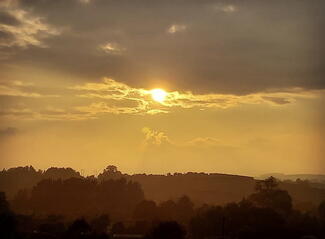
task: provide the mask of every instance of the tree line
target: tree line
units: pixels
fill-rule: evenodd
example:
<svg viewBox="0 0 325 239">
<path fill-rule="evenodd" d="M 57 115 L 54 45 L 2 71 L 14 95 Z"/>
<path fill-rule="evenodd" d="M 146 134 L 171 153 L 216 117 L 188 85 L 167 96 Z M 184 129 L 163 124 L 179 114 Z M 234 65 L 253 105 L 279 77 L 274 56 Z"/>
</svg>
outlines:
<svg viewBox="0 0 325 239">
<path fill-rule="evenodd" d="M 183 196 L 177 199 L 158 202 L 145 198 L 140 184 L 124 179 L 113 179 L 98 181 L 90 178 L 52 179 L 45 179 L 40 182 L 28 193 L 18 196 L 13 200 L 8 202 L 4 193 L 0 193 L 0 230 L 1 238 L 55 238 L 59 239 L 72 238 L 132 238 L 161 239 L 166 238 L 175 239 L 230 238 L 228 239 L 269 238 L 325 238 L 325 201 L 321 202 L 315 211 L 303 212 L 295 209 L 290 194 L 285 190 L 279 188 L 279 182 L 273 177 L 257 182 L 254 191 L 251 195 L 237 202 L 228 203 L 224 205 L 212 205 L 204 204 L 196 207 L 189 197 Z"/>
<path fill-rule="evenodd" d="M 46 170 L 35 170 L 32 166 L 11 168 L 0 171 L 0 191 L 4 191 L 9 200 L 12 200 L 19 190 L 25 189 L 30 192 L 35 185 L 39 182 L 46 179 L 55 179 L 84 178 L 101 181 L 124 178 L 126 180 L 140 183 L 145 194 L 145 197 L 158 202 L 179 198 L 184 195 L 189 196 L 193 202 L 197 205 L 205 203 L 212 204 L 223 204 L 234 201 L 238 202 L 244 197 L 248 196 L 254 192 L 255 183 L 258 181 L 252 177 L 235 175 L 231 175 L 216 173 L 198 173 L 194 172 L 182 173 L 176 173 L 164 175 L 140 174 L 128 174 L 120 172 L 115 166 L 111 165 L 95 176 L 84 176 L 79 172 L 71 168 L 61 168 L 53 167 Z M 289 192 L 292 198 L 295 207 L 305 211 L 309 211 L 316 207 L 325 197 L 325 184 L 310 182 L 306 180 L 298 180 L 294 181 L 279 181 L 279 187 Z"/>
</svg>

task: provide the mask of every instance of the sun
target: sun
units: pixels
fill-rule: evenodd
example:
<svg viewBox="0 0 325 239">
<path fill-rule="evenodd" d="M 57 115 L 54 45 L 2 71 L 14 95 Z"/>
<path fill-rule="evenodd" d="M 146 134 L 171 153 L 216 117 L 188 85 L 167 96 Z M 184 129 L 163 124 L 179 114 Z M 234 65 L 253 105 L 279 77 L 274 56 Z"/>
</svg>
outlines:
<svg viewBox="0 0 325 239">
<path fill-rule="evenodd" d="M 154 100 L 160 103 L 162 103 L 165 99 L 167 95 L 167 92 L 162 89 L 156 88 L 158 89 L 154 89 L 150 91 L 153 101 Z"/>
</svg>

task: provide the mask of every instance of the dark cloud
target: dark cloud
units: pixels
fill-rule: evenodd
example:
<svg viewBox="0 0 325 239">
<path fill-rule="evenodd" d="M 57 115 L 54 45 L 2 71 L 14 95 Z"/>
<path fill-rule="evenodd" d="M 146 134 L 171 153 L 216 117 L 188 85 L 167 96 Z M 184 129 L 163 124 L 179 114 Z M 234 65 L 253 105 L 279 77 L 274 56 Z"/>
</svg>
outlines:
<svg viewBox="0 0 325 239">
<path fill-rule="evenodd" d="M 0 9 L 0 24 L 11 25 L 16 26 L 20 24 L 20 22 L 16 17 L 5 11 Z"/>
<path fill-rule="evenodd" d="M 8 33 L 9 32 L 1 31 L 0 29 L 0 41 L 3 40 L 7 40 L 13 37 L 12 34 Z"/>
<path fill-rule="evenodd" d="M 18 131 L 18 129 L 13 127 L 7 127 L 7 128 L 0 130 L 0 137 L 3 137 L 15 135 Z"/>
<path fill-rule="evenodd" d="M 292 99 L 285 98 L 279 97 L 275 97 L 263 96 L 262 98 L 267 101 L 269 101 L 277 105 L 283 105 L 291 103 Z"/>
<path fill-rule="evenodd" d="M 49 24 L 58 28 L 62 27 L 67 29 L 59 36 L 44 40 L 48 48 L 31 47 L 26 50 L 18 52 L 9 60 L 16 64 L 27 63 L 39 67 L 63 71 L 88 80 L 97 80 L 104 75 L 137 87 L 148 87 L 161 85 L 176 89 L 185 89 L 197 92 L 212 92 L 242 94 L 280 88 L 299 87 L 310 89 L 321 89 L 325 88 L 324 73 L 324 14 L 325 2 L 321 0 L 309 1 L 259 1 L 255 0 L 239 1 L 214 1 L 210 0 L 200 1 L 168 0 L 160 1 L 144 0 L 140 1 L 122 0 L 117 1 L 103 0 L 90 0 L 87 4 L 77 0 L 20 0 L 20 7 L 34 15 L 40 17 Z M 119 54 L 109 54 L 98 47 L 108 43 L 116 44 L 125 50 Z M 183 26 L 182 32 L 169 33 L 168 29 L 174 25 Z"/>
</svg>

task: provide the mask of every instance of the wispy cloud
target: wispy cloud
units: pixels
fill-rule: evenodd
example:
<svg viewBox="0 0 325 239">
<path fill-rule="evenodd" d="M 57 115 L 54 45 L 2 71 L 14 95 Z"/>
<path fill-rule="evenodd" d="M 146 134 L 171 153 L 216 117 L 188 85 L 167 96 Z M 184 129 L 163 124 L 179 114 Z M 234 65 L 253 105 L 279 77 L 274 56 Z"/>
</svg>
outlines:
<svg viewBox="0 0 325 239">
<path fill-rule="evenodd" d="M 185 145 L 199 147 L 209 147 L 218 146 L 222 145 L 222 142 L 219 140 L 215 138 L 211 137 L 200 137 L 193 139 L 185 143 Z"/>
<path fill-rule="evenodd" d="M 184 32 L 187 28 L 187 26 L 183 24 L 174 24 L 170 26 L 169 26 L 167 30 L 167 33 L 172 34 L 174 34 L 180 32 Z"/>
<path fill-rule="evenodd" d="M 0 118 L 8 120 L 24 120 L 28 121 L 33 120 L 59 121 L 71 121 L 84 120 L 95 119 L 96 117 L 89 113 L 83 112 L 76 110 L 71 110 L 52 107 L 46 107 L 43 109 L 38 110 L 25 107 L 18 107 L 14 108 L 0 109 Z"/>
<path fill-rule="evenodd" d="M 3 118 L 13 120 L 31 119 L 33 118 L 34 114 L 34 112 L 28 108 L 24 108 L 20 107 L 21 108 L 17 108 L 1 109 L 0 112 L 0 117 Z"/>
<path fill-rule="evenodd" d="M 23 107 L 3 109 L 0 112 L 0 117 L 9 119 L 30 120 L 80 120 L 95 119 L 101 117 L 106 114 L 113 114 L 118 115 L 122 114 L 143 116 L 170 113 L 180 109 L 185 110 L 190 109 L 205 110 L 226 109 L 246 104 L 266 104 L 272 107 L 283 107 L 293 103 L 300 99 L 309 99 L 318 97 L 325 92 L 320 90 L 309 91 L 299 88 L 282 89 L 280 92 L 275 90 L 268 92 L 263 92 L 245 95 L 221 94 L 198 94 L 188 91 L 173 91 L 167 92 L 165 100 L 161 102 L 155 101 L 152 97 L 152 91 L 148 89 L 136 88 L 109 78 L 104 78 L 101 82 L 91 83 L 86 83 L 69 87 L 69 96 L 71 100 L 71 105 L 63 108 L 47 106 L 43 108 Z M 0 96 L 39 98 L 46 97 L 55 99 L 58 95 L 50 95 L 38 93 L 34 88 L 33 84 L 19 81 L 14 81 L 10 82 L 0 82 Z M 204 140 L 207 146 L 216 143 L 208 138 L 193 141 L 188 143 L 198 145 Z M 84 104 L 79 103 L 81 97 L 83 100 Z M 61 95 L 61 98 L 66 95 Z"/>
<path fill-rule="evenodd" d="M 104 102 L 96 102 L 98 103 L 93 103 L 87 106 L 82 106 L 76 107 L 76 110 L 83 112 L 90 113 L 88 114 L 94 115 L 106 113 L 119 114 L 139 114 L 143 111 L 143 107 L 138 106 L 132 107 L 118 106 L 110 105 Z"/>
<path fill-rule="evenodd" d="M 90 0 L 78 0 L 82 3 L 84 4 L 88 4 L 92 1 Z"/>
<path fill-rule="evenodd" d="M 37 93 L 31 93 L 25 92 L 20 89 L 15 88 L 13 87 L 2 85 L 0 85 L 0 95 L 5 96 L 12 96 L 29 97 L 40 97 L 41 95 Z"/>
<path fill-rule="evenodd" d="M 173 108 L 181 108 L 186 109 L 195 108 L 204 110 L 216 108 L 225 109 L 242 104 L 268 104 L 274 106 L 283 106 L 294 102 L 299 98 L 306 98 L 315 97 L 321 92 L 315 91 L 308 91 L 298 88 L 288 89 L 284 91 L 264 92 L 245 95 L 221 94 L 195 94 L 189 91 L 185 92 L 174 91 L 168 92 L 165 101 L 158 103 L 151 98 L 151 91 L 146 89 L 130 87 L 129 85 L 116 81 L 112 79 L 104 78 L 100 83 L 88 83 L 71 87 L 71 89 L 83 92 L 77 95 L 80 97 L 94 99 L 108 100 L 109 102 L 104 101 L 93 103 L 87 106 L 81 106 L 76 108 L 84 112 L 88 112 L 92 114 L 108 113 L 119 114 L 137 114 L 141 115 L 148 114 L 169 113 Z"/>
<path fill-rule="evenodd" d="M 30 46 L 47 47 L 47 46 L 43 41 L 43 39 L 60 34 L 60 30 L 44 22 L 46 21 L 40 17 L 32 15 L 31 13 L 24 10 L 18 8 L 13 4 L 9 0 L 6 4 L 0 5 L 0 10 L 5 17 L 0 18 L 0 31 L 2 35 L 0 39 L 0 47 L 11 47 L 15 46 L 23 48 L 26 48 Z"/>
<path fill-rule="evenodd" d="M 32 83 L 19 81 L 0 81 L 0 96 L 6 96 L 25 97 L 30 97 L 34 98 L 45 97 L 58 97 L 58 95 L 45 95 L 37 92 L 36 93 Z"/>
<path fill-rule="evenodd" d="M 220 11 L 226 13 L 233 13 L 238 11 L 238 7 L 234 6 L 236 5 L 228 4 L 217 4 L 217 6 L 216 4 L 214 8 L 216 11 Z"/>
<path fill-rule="evenodd" d="M 102 113 L 125 114 L 152 114 L 163 113 L 163 110 L 151 107 L 152 101 L 150 98 L 150 91 L 143 89 L 139 88 L 133 88 L 123 83 L 114 80 L 109 78 L 105 78 L 99 83 L 87 83 L 83 85 L 78 85 L 69 88 L 76 90 L 84 92 L 78 95 L 79 97 L 88 98 L 99 98 L 103 100 L 113 100 L 115 103 L 99 102 L 93 103 L 87 106 L 82 106 L 75 108 L 83 112 L 88 112 L 94 114 Z"/>
<path fill-rule="evenodd" d="M 121 54 L 127 49 L 123 47 L 120 44 L 109 42 L 106 43 L 101 45 L 99 45 L 99 49 L 105 52 L 105 53 L 112 54 Z"/>
<path fill-rule="evenodd" d="M 171 139 L 165 132 L 153 129 L 149 127 L 142 128 L 142 132 L 144 136 L 144 141 L 143 139 L 142 145 L 144 149 L 155 148 L 165 147 L 188 148 L 198 149 L 225 148 L 236 148 L 240 147 L 239 145 L 227 144 L 218 139 L 211 137 L 197 137 L 189 140 L 181 141 L 176 141 Z"/>
<path fill-rule="evenodd" d="M 144 127 L 142 130 L 142 134 L 143 133 L 145 138 L 143 143 L 144 147 L 160 146 L 173 144 L 169 139 L 167 135 L 163 132 L 154 130 L 148 127 Z"/>
</svg>

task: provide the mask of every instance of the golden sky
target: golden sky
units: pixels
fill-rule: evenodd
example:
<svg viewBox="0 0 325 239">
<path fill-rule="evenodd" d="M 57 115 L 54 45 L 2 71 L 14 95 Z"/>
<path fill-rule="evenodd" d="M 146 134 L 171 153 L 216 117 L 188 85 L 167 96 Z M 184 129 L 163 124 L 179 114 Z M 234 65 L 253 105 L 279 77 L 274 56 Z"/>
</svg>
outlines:
<svg viewBox="0 0 325 239">
<path fill-rule="evenodd" d="M 128 173 L 159 173 L 197 171 L 255 175 L 273 172 L 290 173 L 325 173 L 324 144 L 324 117 L 325 89 L 323 52 L 323 15 L 320 6 L 325 6 L 322 1 L 312 4 L 302 1 L 179 1 L 161 1 L 47 0 L 3 0 L 0 4 L 0 168 L 30 165 L 43 169 L 53 166 L 75 168 L 87 174 L 95 174 L 111 163 Z"/>
</svg>

